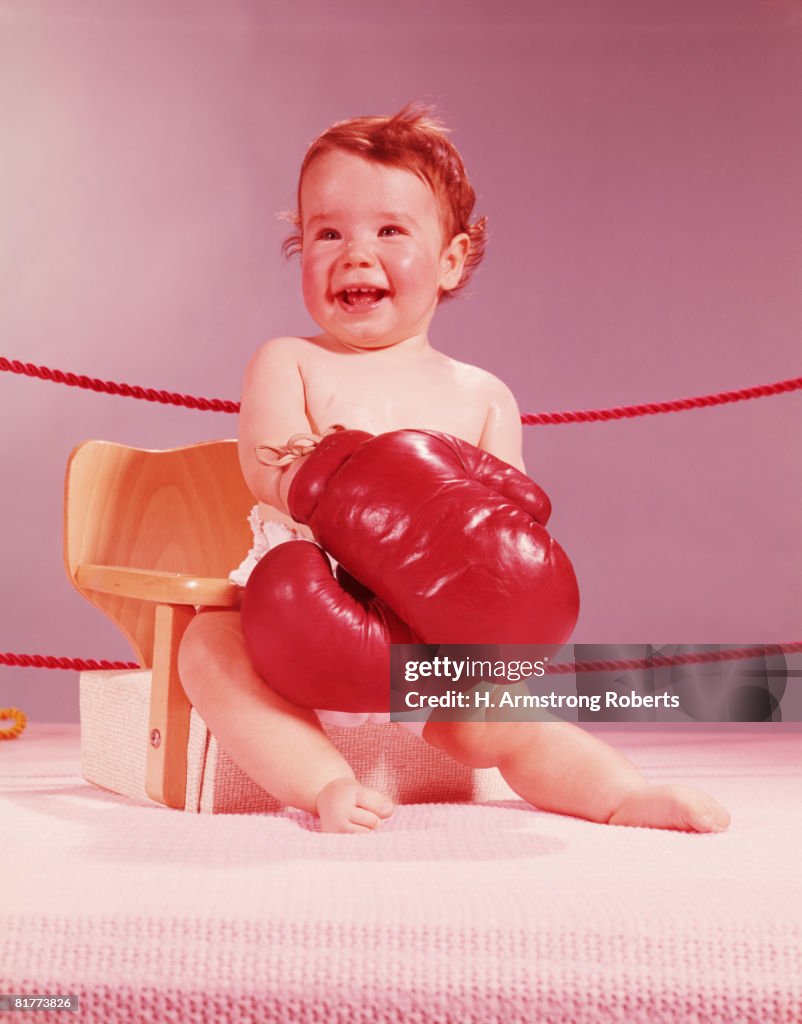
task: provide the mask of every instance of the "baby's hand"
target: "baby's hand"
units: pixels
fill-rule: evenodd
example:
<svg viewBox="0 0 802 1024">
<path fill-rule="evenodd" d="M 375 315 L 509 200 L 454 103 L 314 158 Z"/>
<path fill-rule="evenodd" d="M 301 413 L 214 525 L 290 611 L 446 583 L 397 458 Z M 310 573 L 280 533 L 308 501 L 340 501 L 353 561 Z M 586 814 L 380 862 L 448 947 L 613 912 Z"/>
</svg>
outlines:
<svg viewBox="0 0 802 1024">
<path fill-rule="evenodd" d="M 373 831 L 378 827 L 382 820 L 390 817 L 394 810 L 394 804 L 388 797 L 377 790 L 363 786 L 352 777 L 340 777 L 327 784 L 320 792 L 317 799 L 317 809 L 320 819 L 321 832 L 340 833 L 352 833 Z"/>
</svg>

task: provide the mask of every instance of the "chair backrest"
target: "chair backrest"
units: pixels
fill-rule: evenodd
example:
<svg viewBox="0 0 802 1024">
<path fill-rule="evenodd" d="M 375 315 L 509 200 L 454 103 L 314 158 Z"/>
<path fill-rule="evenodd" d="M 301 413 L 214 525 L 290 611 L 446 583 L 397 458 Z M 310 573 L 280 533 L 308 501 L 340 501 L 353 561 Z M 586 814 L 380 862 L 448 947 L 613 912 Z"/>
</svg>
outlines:
<svg viewBox="0 0 802 1024">
<path fill-rule="evenodd" d="M 242 477 L 235 440 L 220 440 L 164 451 L 143 450 L 105 441 L 87 441 L 74 450 L 68 463 L 65 487 L 65 559 L 68 575 L 78 591 L 113 620 L 126 635 L 143 667 L 152 666 L 154 609 L 150 602 L 87 591 L 79 586 L 76 576 L 80 564 L 94 564 L 187 574 L 202 577 L 224 578 L 241 562 L 251 545 L 251 535 L 246 516 L 255 502 Z"/>
</svg>

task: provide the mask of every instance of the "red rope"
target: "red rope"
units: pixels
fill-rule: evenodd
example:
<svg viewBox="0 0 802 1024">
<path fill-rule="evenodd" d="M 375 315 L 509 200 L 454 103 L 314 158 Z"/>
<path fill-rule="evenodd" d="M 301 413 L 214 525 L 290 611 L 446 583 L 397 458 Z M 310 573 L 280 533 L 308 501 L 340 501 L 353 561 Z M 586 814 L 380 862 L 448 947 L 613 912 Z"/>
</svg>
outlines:
<svg viewBox="0 0 802 1024">
<path fill-rule="evenodd" d="M 802 642 L 787 643 L 713 652 L 698 652 L 672 656 L 654 655 L 648 658 L 613 661 L 599 661 L 560 663 L 553 663 L 546 667 L 546 674 L 587 674 L 612 671 L 622 671 L 656 667 L 660 668 L 681 665 L 750 659 L 765 655 L 796 653 L 802 651 Z"/>
<path fill-rule="evenodd" d="M 110 381 L 104 381 L 29 363 L 25 363 L 0 357 L 0 370 L 11 372 L 45 380 L 100 392 L 167 404 L 172 404 L 205 411 L 235 413 L 239 411 L 239 403 L 226 400 L 201 398 L 186 395 Z"/>
<path fill-rule="evenodd" d="M 551 413 L 523 414 L 521 418 L 523 425 L 549 425 L 580 422 L 594 422 L 682 411 L 785 393 L 802 389 L 802 377 L 766 385 L 679 400 L 594 410 L 568 411 Z M 182 394 L 96 379 L 0 357 L 0 370 L 100 392 L 208 411 L 235 413 L 239 412 L 239 403 L 227 400 L 200 398 Z"/>
<path fill-rule="evenodd" d="M 138 669 L 142 667 L 138 663 L 130 662 L 71 658 L 36 655 L 18 654 L 7 652 L 0 652 L 0 664 L 18 667 L 31 667 L 53 669 L 64 669 L 81 671 Z"/>
<path fill-rule="evenodd" d="M 594 422 L 681 411 L 751 399 L 802 389 L 802 378 L 795 378 L 771 384 L 752 387 L 736 391 L 732 391 L 678 400 L 604 409 L 535 414 L 524 414 L 521 418 L 523 425 L 546 425 L 582 422 Z"/>
<path fill-rule="evenodd" d="M 602 672 L 631 670 L 646 668 L 750 659 L 765 655 L 788 654 L 802 652 L 802 642 L 787 643 L 713 652 L 698 652 L 672 656 L 655 655 L 649 658 L 625 660 L 554 663 L 546 667 L 546 674 L 589 674 Z M 89 660 L 61 657 L 62 658 L 0 652 L 0 663 L 12 666 L 78 670 L 112 670 L 137 669 L 141 667 L 136 663 L 130 662 Z"/>
</svg>

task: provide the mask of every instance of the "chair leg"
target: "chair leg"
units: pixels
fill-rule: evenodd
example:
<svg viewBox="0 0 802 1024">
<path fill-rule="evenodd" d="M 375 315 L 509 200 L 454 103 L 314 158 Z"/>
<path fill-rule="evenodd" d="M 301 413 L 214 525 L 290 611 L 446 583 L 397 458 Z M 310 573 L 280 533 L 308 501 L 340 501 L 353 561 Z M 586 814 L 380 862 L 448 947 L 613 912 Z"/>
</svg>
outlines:
<svg viewBox="0 0 802 1024">
<path fill-rule="evenodd" d="M 155 612 L 154 650 L 146 767 L 146 793 L 152 799 L 173 808 L 185 809 L 186 794 L 187 758 L 191 704 L 180 682 L 177 667 L 177 653 L 184 632 L 195 613 L 192 607 L 172 605 L 157 605 Z"/>
</svg>

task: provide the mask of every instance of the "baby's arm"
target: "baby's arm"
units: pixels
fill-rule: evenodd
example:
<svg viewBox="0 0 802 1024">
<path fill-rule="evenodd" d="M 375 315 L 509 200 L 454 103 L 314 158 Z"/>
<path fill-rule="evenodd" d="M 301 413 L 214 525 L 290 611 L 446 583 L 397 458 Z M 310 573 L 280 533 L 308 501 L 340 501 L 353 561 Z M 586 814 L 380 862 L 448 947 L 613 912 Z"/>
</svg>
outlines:
<svg viewBox="0 0 802 1024">
<path fill-rule="evenodd" d="M 511 390 L 497 378 L 488 374 L 486 398 L 488 405 L 485 422 L 479 444 L 480 448 L 494 455 L 522 471 L 526 473 L 522 452 L 522 427 L 519 408 Z"/>
<path fill-rule="evenodd" d="M 239 420 L 239 457 L 245 480 L 256 498 L 286 513 L 286 498 L 290 483 L 301 464 L 300 458 L 284 468 L 264 465 L 257 456 L 256 447 L 263 444 L 284 445 L 291 436 L 298 433 L 310 433 L 312 429 L 307 416 L 304 384 L 299 365 L 301 338 L 279 337 L 266 342 L 255 354 L 247 367 L 244 379 Z"/>
</svg>

